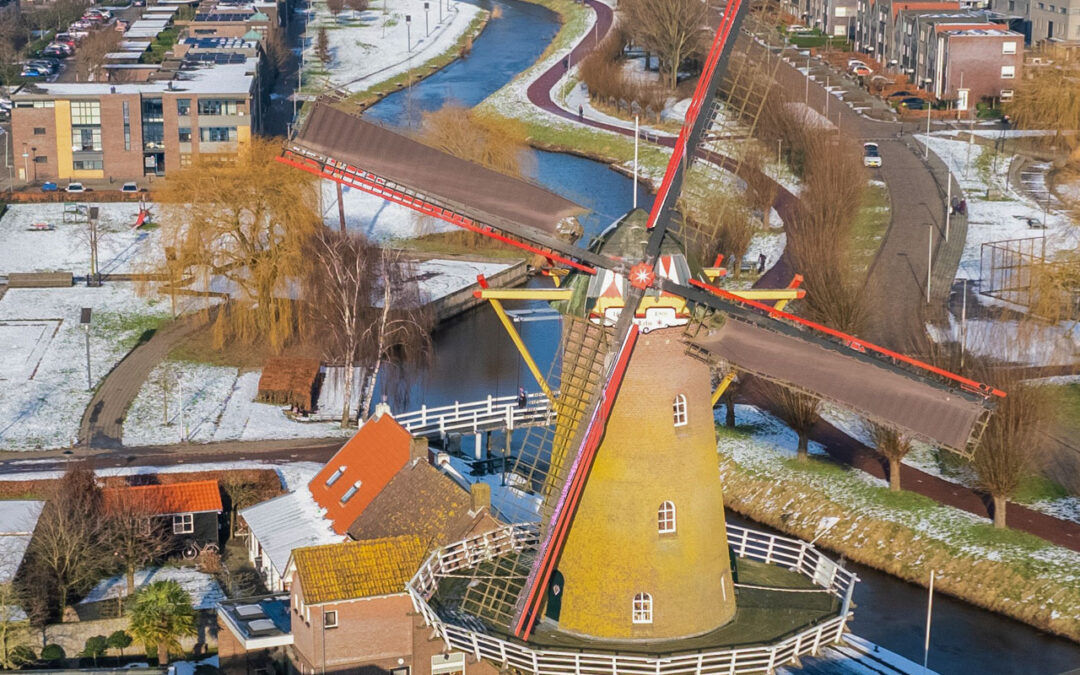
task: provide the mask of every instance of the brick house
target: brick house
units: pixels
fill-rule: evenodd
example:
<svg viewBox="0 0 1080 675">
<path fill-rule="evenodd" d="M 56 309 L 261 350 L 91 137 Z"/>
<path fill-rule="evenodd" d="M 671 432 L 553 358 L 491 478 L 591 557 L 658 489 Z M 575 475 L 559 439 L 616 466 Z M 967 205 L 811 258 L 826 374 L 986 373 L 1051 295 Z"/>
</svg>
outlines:
<svg viewBox="0 0 1080 675">
<path fill-rule="evenodd" d="M 931 90 L 937 98 L 956 99 L 962 90 L 967 90 L 967 110 L 973 110 L 976 102 L 984 100 L 1011 100 L 1023 67 L 1023 36 L 996 24 L 972 25 L 944 25 L 935 26 L 934 38 L 927 43 L 927 78 L 930 82 Z"/>
<path fill-rule="evenodd" d="M 122 504 L 135 504 L 147 513 L 165 520 L 168 530 L 175 538 L 177 551 L 186 553 L 202 551 L 210 547 L 214 550 L 220 545 L 219 538 L 223 508 L 220 490 L 217 480 L 206 480 L 193 482 L 105 488 L 102 492 L 106 511 Z"/>
</svg>

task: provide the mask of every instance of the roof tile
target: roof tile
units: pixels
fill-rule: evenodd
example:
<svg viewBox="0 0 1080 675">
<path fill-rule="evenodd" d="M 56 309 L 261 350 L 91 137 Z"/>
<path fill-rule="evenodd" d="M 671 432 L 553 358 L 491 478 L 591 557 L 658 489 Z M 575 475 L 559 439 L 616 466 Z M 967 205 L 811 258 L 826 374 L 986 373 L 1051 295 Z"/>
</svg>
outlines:
<svg viewBox="0 0 1080 675">
<path fill-rule="evenodd" d="M 348 542 L 296 549 L 292 554 L 306 604 L 313 604 L 359 598 L 403 593 L 406 584 L 421 566 L 426 552 L 419 538 L 414 536 L 401 536 L 358 542 Z"/>
<path fill-rule="evenodd" d="M 128 500 L 139 500 L 140 505 L 158 515 L 195 512 L 221 512 L 223 508 L 218 480 L 205 480 L 194 482 L 108 488 L 103 489 L 103 496 L 106 509 Z"/>
</svg>

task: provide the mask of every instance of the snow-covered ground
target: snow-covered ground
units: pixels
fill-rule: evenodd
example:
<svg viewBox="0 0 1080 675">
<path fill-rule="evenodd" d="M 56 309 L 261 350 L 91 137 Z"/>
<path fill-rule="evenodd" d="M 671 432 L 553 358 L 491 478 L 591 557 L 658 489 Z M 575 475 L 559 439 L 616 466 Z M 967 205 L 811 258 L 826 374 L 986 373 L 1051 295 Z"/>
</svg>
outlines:
<svg viewBox="0 0 1080 675">
<path fill-rule="evenodd" d="M 485 11 L 472 4 L 439 0 L 427 3 L 423 0 L 373 0 L 369 9 L 359 13 L 347 8 L 334 18 L 323 0 L 314 4 L 314 19 L 309 22 L 305 38 L 305 89 L 322 88 L 328 77 L 330 86 L 347 91 L 360 91 L 418 66 L 453 47 L 475 18 Z M 316 50 L 318 32 L 321 27 L 326 28 L 329 45 L 330 60 L 325 66 L 319 60 Z M 427 16 L 431 34 L 426 34 L 424 4 L 430 5 Z M 411 16 L 411 26 L 405 19 Z"/>
<path fill-rule="evenodd" d="M 140 297 L 131 283 L 107 283 L 98 288 L 9 289 L 0 301 L 0 384 L 0 449 L 25 450 L 67 447 L 76 439 L 83 413 L 91 398 L 86 379 L 86 335 L 79 324 L 81 308 L 88 307 L 93 310 L 89 334 L 91 379 L 94 387 L 134 345 L 142 333 L 168 317 L 168 301 Z"/>
<path fill-rule="evenodd" d="M 481 274 L 488 278 L 511 267 L 508 263 L 470 261 L 466 260 L 431 259 L 417 263 L 416 270 L 421 296 L 429 302 L 437 300 L 477 283 L 477 276 Z"/>
<path fill-rule="evenodd" d="M 239 373 L 238 368 L 168 360 L 154 369 L 132 404 L 123 427 L 124 445 L 132 446 L 180 443 L 185 439 L 195 443 L 235 440 L 257 440 L 291 438 L 316 438 L 353 435 L 355 429 L 341 429 L 339 425 L 331 422 L 297 422 L 286 416 L 285 409 L 278 405 L 255 402 L 261 371 Z M 180 404 L 181 390 L 183 394 L 183 413 Z"/>
<path fill-rule="evenodd" d="M 1028 227 L 1029 219 L 1041 224 L 1044 216 L 1043 205 L 1012 189 L 1007 177 L 1013 156 L 1001 156 L 992 162 L 992 149 L 954 138 L 957 132 L 940 132 L 929 136 L 929 148 L 944 161 L 967 195 L 968 233 L 957 277 L 961 279 L 978 280 L 980 276 L 980 258 L 983 243 L 1024 238 L 1045 238 L 1046 256 L 1051 258 L 1057 251 L 1073 249 L 1080 245 L 1080 230 L 1073 225 L 1067 215 L 1051 211 L 1046 214 L 1046 229 Z M 992 201 L 986 199 L 987 190 L 991 188 L 999 192 L 1004 198 Z M 979 171 L 980 157 L 985 153 L 989 153 L 982 163 L 988 169 Z M 920 142 L 928 142 L 925 134 L 917 137 Z"/>
<path fill-rule="evenodd" d="M 217 655 L 198 661 L 175 661 L 169 664 L 168 671 L 168 675 L 194 675 L 198 666 L 206 666 L 218 669 L 219 665 L 219 660 Z"/>
<path fill-rule="evenodd" d="M 991 356 L 1016 363 L 1036 366 L 1045 365 L 1074 365 L 1080 355 L 1080 335 L 1071 323 L 1054 324 L 978 319 L 968 318 L 966 322 L 966 346 L 970 353 Z M 949 329 L 927 323 L 927 331 L 934 341 L 940 343 L 953 341 L 960 342 L 963 334 L 960 319 L 949 313 Z"/>
<path fill-rule="evenodd" d="M 47 271 L 71 271 L 76 277 L 89 273 L 90 256 L 86 223 L 65 222 L 65 205 L 61 203 L 11 204 L 0 220 L 0 273 Z M 89 203 L 84 206 L 99 208 L 99 268 L 102 273 L 128 273 L 138 271 L 138 266 L 150 260 L 159 247 L 155 245 L 158 230 L 132 230 L 139 211 L 139 203 L 124 202 L 120 203 Z M 56 229 L 49 231 L 32 230 L 34 224 L 48 224 Z M 151 215 L 156 209 L 151 205 Z"/>
<path fill-rule="evenodd" d="M 342 199 L 345 209 L 346 227 L 351 231 L 360 232 L 373 241 L 384 242 L 403 240 L 434 233 L 452 231 L 460 228 L 438 219 L 423 216 L 405 206 L 388 202 L 380 197 L 347 187 L 342 187 Z M 327 226 L 336 229 L 339 225 L 339 216 L 336 193 L 336 183 L 325 179 L 322 184 L 324 211 L 323 220 Z"/>
<path fill-rule="evenodd" d="M 852 522 L 863 516 L 897 523 L 918 532 L 923 536 L 942 542 L 974 559 L 1015 560 L 1038 564 L 1041 574 L 1063 584 L 1080 583 L 1080 553 L 1047 543 L 1040 548 L 996 542 L 991 548 L 971 528 L 989 523 L 984 518 L 947 506 L 932 506 L 904 509 L 883 505 L 875 498 L 877 489 L 887 491 L 887 482 L 850 468 L 844 472 L 820 471 L 799 471 L 799 481 L 846 509 L 852 515 L 842 521 L 835 531 L 844 538 L 859 538 L 861 530 Z M 750 433 L 743 435 L 722 434 L 717 447 L 721 456 L 734 461 L 741 467 L 754 471 L 759 478 L 775 478 L 779 483 L 790 478 L 793 468 L 786 460 L 794 456 L 794 434 L 772 416 L 751 406 L 738 405 L 736 409 L 737 422 Z M 771 495 L 776 509 L 791 509 L 791 496 L 780 484 Z"/>
<path fill-rule="evenodd" d="M 135 576 L 136 590 L 140 590 L 152 582 L 170 580 L 178 582 L 191 597 L 193 607 L 197 610 L 214 609 L 217 603 L 225 599 L 225 595 L 213 576 L 199 571 L 193 567 L 154 567 L 136 571 Z M 100 581 L 79 603 L 84 604 L 119 598 L 127 595 L 126 577 L 122 574 Z"/>
</svg>

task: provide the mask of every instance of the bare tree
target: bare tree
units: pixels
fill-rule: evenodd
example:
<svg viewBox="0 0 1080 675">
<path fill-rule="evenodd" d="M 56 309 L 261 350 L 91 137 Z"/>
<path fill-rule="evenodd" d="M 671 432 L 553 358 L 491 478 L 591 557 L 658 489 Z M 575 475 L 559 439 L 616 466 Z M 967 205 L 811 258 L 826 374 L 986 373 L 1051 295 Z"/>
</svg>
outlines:
<svg viewBox="0 0 1080 675">
<path fill-rule="evenodd" d="M 363 420 L 371 409 L 376 383 L 384 363 L 393 362 L 399 374 L 403 373 L 409 366 L 424 363 L 430 358 L 432 346 L 430 336 L 434 320 L 421 294 L 413 265 L 399 250 L 381 249 L 375 266 L 374 305 L 369 313 L 369 320 L 361 337 L 362 362 L 366 365 L 365 382 L 358 417 Z M 397 384 L 405 385 L 407 378 L 400 377 Z"/>
<path fill-rule="evenodd" d="M 344 9 L 346 4 L 345 0 L 327 0 L 327 7 L 333 16 L 337 17 Z"/>
<path fill-rule="evenodd" d="M 1046 65 L 1025 68 L 1024 77 L 1020 80 L 1012 103 L 1006 107 L 1018 127 L 1026 129 L 1048 130 L 1054 133 L 1046 139 L 1049 143 L 1063 149 L 1068 155 L 1068 162 L 1075 168 L 1080 168 L 1080 141 L 1076 136 L 1077 122 L 1080 117 L 1080 60 L 1073 51 L 1063 46 L 1049 44 L 1040 48 L 1039 53 Z"/>
<path fill-rule="evenodd" d="M 768 409 L 792 429 L 798 435 L 797 458 L 804 461 L 808 459 L 809 434 L 819 419 L 820 399 L 773 382 L 759 380 L 758 385 L 768 404 Z"/>
<path fill-rule="evenodd" d="M 110 28 L 104 28 L 92 32 L 80 41 L 75 60 L 75 67 L 78 81 L 90 81 L 104 78 L 97 78 L 98 71 L 105 63 L 107 54 L 116 51 L 122 37 L 122 33 Z"/>
<path fill-rule="evenodd" d="M 872 422 L 866 422 L 866 428 L 878 452 L 885 456 L 889 463 L 889 482 L 891 491 L 901 491 L 901 464 L 903 459 L 912 449 L 910 438 L 894 428 Z"/>
<path fill-rule="evenodd" d="M 19 657 L 19 646 L 26 644 L 28 623 L 24 612 L 21 607 L 23 600 L 15 584 L 8 582 L 0 582 L 0 668 L 11 670 L 17 669 L 24 665 Z"/>
<path fill-rule="evenodd" d="M 258 502 L 262 495 L 262 491 L 259 486 L 235 472 L 224 472 L 218 479 L 220 487 L 225 493 L 229 501 L 229 537 L 235 536 L 236 530 L 236 518 L 239 511 Z"/>
<path fill-rule="evenodd" d="M 765 229 L 769 227 L 772 208 L 778 193 L 778 184 L 765 172 L 768 162 L 763 151 L 759 148 L 754 148 L 746 153 L 741 162 L 740 176 L 745 182 L 747 186 L 746 200 L 751 209 L 760 211 L 762 215 L 762 224 Z"/>
<path fill-rule="evenodd" d="M 119 490 L 113 493 L 108 503 L 107 514 L 108 537 L 115 559 L 123 569 L 126 580 L 128 597 L 135 593 L 135 571 L 162 557 L 172 549 L 175 543 L 170 529 L 165 519 L 158 517 L 156 510 L 142 492 Z"/>
<path fill-rule="evenodd" d="M 27 553 L 28 564 L 37 569 L 56 597 L 58 615 L 62 616 L 70 597 L 88 589 L 108 566 L 109 556 L 107 552 L 108 532 L 107 520 L 104 516 L 101 488 L 97 485 L 93 471 L 84 467 L 76 466 L 69 469 L 55 485 L 43 510 Z"/>
<path fill-rule="evenodd" d="M 697 0 L 623 0 L 620 9 L 624 22 L 635 43 L 659 56 L 661 72 L 666 74 L 669 87 L 674 88 L 678 83 L 678 71 L 684 61 L 702 55 L 705 45 L 703 33 L 706 26 L 708 4 Z"/>
<path fill-rule="evenodd" d="M 263 43 L 263 45 L 267 58 L 275 73 L 279 74 L 287 69 L 293 61 L 293 55 L 288 44 L 286 35 L 284 30 L 277 26 L 271 26 Z"/>
<path fill-rule="evenodd" d="M 997 405 L 990 417 L 978 448 L 972 460 L 979 485 L 991 495 L 993 502 L 993 521 L 996 528 L 1006 528 L 1006 503 L 1015 493 L 1021 482 L 1031 471 L 1035 457 L 1038 431 L 1049 419 L 1051 407 L 1047 401 L 1045 388 L 1021 382 L 1015 370 L 1010 368 L 992 368 L 983 361 L 974 369 L 983 381 L 990 382 L 1007 393 L 1006 397 L 998 400 Z"/>
<path fill-rule="evenodd" d="M 369 7 L 369 0 L 345 0 L 345 4 L 354 12 L 359 13 L 366 11 Z"/>
<path fill-rule="evenodd" d="M 246 344 L 264 343 L 270 350 L 279 351 L 296 332 L 298 319 L 290 289 L 304 272 L 303 244 L 319 227 L 317 184 L 309 175 L 275 161 L 281 146 L 275 140 L 254 138 L 242 147 L 234 161 L 224 161 L 202 153 L 196 162 L 172 175 L 158 194 L 165 206 L 162 216 L 162 245 L 165 250 L 163 269 L 157 270 L 165 279 L 184 280 L 195 288 L 184 288 L 182 283 L 169 283 L 162 288 L 172 296 L 195 293 L 213 296 L 213 286 L 220 284 L 228 289 L 229 299 L 221 311 L 214 312 L 213 334 L 216 347 L 230 341 Z"/>
<path fill-rule="evenodd" d="M 317 56 L 324 66 L 328 64 L 330 60 L 330 46 L 328 33 L 326 27 L 320 27 L 317 34 L 316 46 L 315 50 Z"/>
<path fill-rule="evenodd" d="M 458 105 L 448 104 L 439 110 L 424 113 L 421 140 L 430 145 L 465 160 L 471 161 L 508 175 L 520 176 L 522 172 L 522 161 L 527 145 L 528 132 L 522 123 L 515 120 L 482 115 Z"/>
</svg>

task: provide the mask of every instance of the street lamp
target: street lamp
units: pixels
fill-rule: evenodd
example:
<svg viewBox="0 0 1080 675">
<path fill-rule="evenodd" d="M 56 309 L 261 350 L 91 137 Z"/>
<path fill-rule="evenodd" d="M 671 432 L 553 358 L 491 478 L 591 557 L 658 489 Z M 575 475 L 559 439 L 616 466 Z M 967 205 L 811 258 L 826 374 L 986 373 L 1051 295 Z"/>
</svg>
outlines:
<svg viewBox="0 0 1080 675">
<path fill-rule="evenodd" d="M 426 37 L 430 35 L 429 22 L 429 12 L 430 2 L 424 1 L 425 21 L 425 35 Z"/>
<path fill-rule="evenodd" d="M 87 391 L 92 390 L 90 362 L 90 354 L 89 331 L 91 319 L 92 309 L 85 307 L 81 309 L 80 320 L 80 324 L 84 330 L 85 338 L 86 369 L 87 385 Z"/>
<path fill-rule="evenodd" d="M 28 182 L 29 178 L 29 171 L 28 162 L 29 154 L 27 151 L 27 146 L 24 142 L 24 152 L 22 153 L 22 157 L 24 161 L 24 167 L 23 180 Z"/>
<path fill-rule="evenodd" d="M 443 0 L 437 0 L 438 7 L 439 13 L 439 23 L 441 24 L 443 21 Z"/>
<path fill-rule="evenodd" d="M 408 51 L 411 52 L 411 15 L 406 15 L 407 40 L 408 46 Z"/>
</svg>

